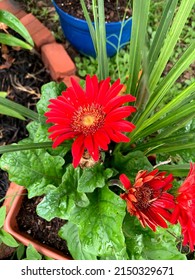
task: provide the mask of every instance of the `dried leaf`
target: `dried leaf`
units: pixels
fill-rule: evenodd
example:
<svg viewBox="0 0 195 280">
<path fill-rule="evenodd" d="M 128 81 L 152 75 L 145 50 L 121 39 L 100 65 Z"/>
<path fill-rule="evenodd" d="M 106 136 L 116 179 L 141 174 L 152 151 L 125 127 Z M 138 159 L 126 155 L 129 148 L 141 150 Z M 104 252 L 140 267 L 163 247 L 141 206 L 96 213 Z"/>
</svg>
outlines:
<svg viewBox="0 0 195 280">
<path fill-rule="evenodd" d="M 8 33 L 7 28 L 8 30 L 8 26 L 5 24 L 1 22 L 0 23 L 0 30 L 2 30 L 7 33 Z"/>
</svg>

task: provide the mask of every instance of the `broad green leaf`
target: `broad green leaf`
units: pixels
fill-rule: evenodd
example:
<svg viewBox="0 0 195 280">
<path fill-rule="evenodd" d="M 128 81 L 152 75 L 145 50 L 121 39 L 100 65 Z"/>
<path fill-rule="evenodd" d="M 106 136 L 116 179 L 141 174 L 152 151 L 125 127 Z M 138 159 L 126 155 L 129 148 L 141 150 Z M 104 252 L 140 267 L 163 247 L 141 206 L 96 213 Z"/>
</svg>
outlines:
<svg viewBox="0 0 195 280">
<path fill-rule="evenodd" d="M 36 137 L 36 133 L 38 129 L 41 125 L 39 122 L 35 121 L 33 121 L 29 122 L 26 126 L 26 128 L 28 132 L 28 139 L 29 139 L 33 142 L 39 142 L 39 141 L 34 141 L 35 137 Z M 41 141 L 40 142 L 44 142 L 45 141 Z"/>
<path fill-rule="evenodd" d="M 28 31 L 18 18 L 11 13 L 5 10 L 0 10 L 0 22 L 2 22 L 19 34 L 32 46 L 34 46 L 34 43 L 31 36 Z"/>
<path fill-rule="evenodd" d="M 106 184 L 106 180 L 112 176 L 113 175 L 113 171 L 110 169 L 105 169 L 103 165 L 99 164 L 97 164 L 93 167 L 89 168 L 85 168 L 78 182 L 78 191 L 83 192 L 92 192 L 97 188 L 103 188 Z"/>
<path fill-rule="evenodd" d="M 17 38 L 9 34 L 6 34 L 0 33 L 0 43 L 5 45 L 19 47 L 30 50 L 33 48 L 32 46 Z"/>
<path fill-rule="evenodd" d="M 40 216 L 48 221 L 56 217 L 64 219 L 68 219 L 71 211 L 76 205 L 82 207 L 86 207 L 89 203 L 86 195 L 82 192 L 77 192 L 78 181 L 80 174 L 80 168 L 74 169 L 72 165 L 69 165 L 67 168 L 65 173 L 62 179 L 62 182 L 60 186 L 52 190 L 46 195 L 37 208 L 37 212 Z"/>
<path fill-rule="evenodd" d="M 39 254 L 35 248 L 30 244 L 29 244 L 26 250 L 26 260 L 41 260 L 42 258 L 41 254 Z"/>
<path fill-rule="evenodd" d="M 124 220 L 123 229 L 126 240 L 127 247 L 127 251 L 130 259 L 141 260 L 186 260 L 186 257 L 178 251 L 176 239 L 165 229 L 161 228 L 157 228 L 157 231 L 155 232 L 148 228 L 143 228 L 137 218 L 130 216 L 128 212 Z M 180 227 L 177 225 L 173 226 L 169 226 L 169 230 L 174 234 L 180 238 Z"/>
<path fill-rule="evenodd" d="M 30 199 L 34 196 L 41 195 L 47 192 L 49 187 L 48 186 L 49 184 L 58 186 L 61 182 L 62 171 L 62 167 L 64 163 L 64 159 L 59 156 L 53 156 L 49 155 L 46 151 L 41 149 L 35 150 L 27 150 L 4 154 L 1 158 L 0 165 L 1 168 L 9 173 L 9 179 L 14 182 L 27 188 L 28 190 L 28 195 Z"/>
<path fill-rule="evenodd" d="M 69 222 L 66 224 L 60 229 L 59 233 L 60 237 L 66 240 L 67 242 L 68 248 L 70 253 L 74 260 L 95 260 L 98 258 L 92 253 L 88 252 L 84 249 L 80 240 L 78 232 L 78 228 L 76 225 Z"/>
<path fill-rule="evenodd" d="M 3 229 L 0 229 L 0 238 L 3 243 L 10 247 L 17 247 L 19 245 L 16 241 L 12 236 L 12 235 L 7 232 Z"/>
<path fill-rule="evenodd" d="M 134 151 L 136 152 L 131 152 L 124 156 L 119 152 L 114 153 L 114 167 L 118 170 L 120 174 L 123 173 L 124 173 L 129 177 L 132 182 L 134 182 L 136 176 L 139 170 L 146 170 L 150 171 L 153 168 L 151 164 L 141 151 Z"/>
<path fill-rule="evenodd" d="M 24 245 L 20 243 L 16 250 L 17 259 L 20 260 L 21 260 L 24 255 L 25 251 L 25 246 Z"/>
<path fill-rule="evenodd" d="M 122 224 L 125 214 L 125 204 L 123 200 L 118 196 L 112 192 L 105 186 L 105 187 L 101 189 L 97 188 L 93 193 L 88 194 L 88 196 L 90 203 L 87 207 L 83 208 L 79 207 L 74 208 L 69 218 L 69 221 L 78 226 L 78 231 L 79 239 L 83 249 L 87 252 L 106 259 L 108 257 L 111 259 L 127 259 L 126 250 L 124 237 L 122 231 Z"/>
<path fill-rule="evenodd" d="M 47 137 L 49 136 L 48 129 L 48 125 L 45 123 L 40 123 L 31 121 L 26 127 L 29 133 L 29 137 L 37 146 L 38 144 L 40 145 L 45 143 L 45 147 L 50 154 L 51 155 L 55 156 L 56 155 L 63 157 L 67 154 L 67 152 L 71 150 L 71 145 L 72 145 L 71 141 L 66 140 L 63 144 L 56 148 L 51 148 L 53 143 L 54 142 L 48 142 L 49 138 Z"/>
<path fill-rule="evenodd" d="M 7 207 L 3 206 L 1 207 L 0 208 L 0 228 L 3 227 L 6 215 L 6 208 Z"/>
<path fill-rule="evenodd" d="M 172 233 L 177 236 L 180 237 L 180 231 L 179 233 L 180 226 L 178 225 L 174 225 L 176 226 L 169 226 L 169 232 L 165 229 L 161 228 L 157 228 L 157 231 L 150 236 L 148 234 L 144 239 L 144 245 L 145 243 L 143 255 L 145 255 L 146 259 L 153 260 L 186 260 L 186 256 L 179 251 L 177 247 L 177 239 L 170 234 Z"/>
<path fill-rule="evenodd" d="M 48 109 L 49 101 L 50 99 L 55 98 L 60 95 L 62 91 L 64 91 L 66 87 L 64 83 L 60 83 L 60 84 L 57 83 L 52 81 L 52 82 L 46 84 L 41 87 L 41 98 L 37 103 L 36 107 L 39 114 L 45 121 L 45 117 L 43 116 Z"/>
</svg>

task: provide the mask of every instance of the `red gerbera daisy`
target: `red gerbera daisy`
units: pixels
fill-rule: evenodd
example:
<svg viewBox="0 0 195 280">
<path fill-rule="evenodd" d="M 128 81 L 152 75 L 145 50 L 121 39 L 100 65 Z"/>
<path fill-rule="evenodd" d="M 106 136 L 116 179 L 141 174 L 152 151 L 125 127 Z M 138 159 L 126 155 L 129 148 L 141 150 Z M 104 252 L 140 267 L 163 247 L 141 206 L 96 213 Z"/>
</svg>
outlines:
<svg viewBox="0 0 195 280">
<path fill-rule="evenodd" d="M 189 173 L 187 177 L 181 186 L 178 190 L 178 195 L 176 198 L 176 206 L 174 212 L 173 210 L 172 218 L 172 222 L 179 222 L 181 226 L 181 229 L 183 237 L 183 244 L 184 246 L 188 244 L 189 244 L 191 252 L 192 251 L 194 251 L 195 241 L 195 164 L 191 164 Z"/>
<path fill-rule="evenodd" d="M 123 87 L 119 79 L 110 86 L 110 77 L 100 82 L 98 82 L 97 76 L 90 77 L 89 74 L 86 78 L 86 88 L 84 91 L 74 78 L 71 79 L 72 86 L 66 89 L 62 94 L 55 99 L 50 100 L 51 104 L 47 107 L 51 110 L 44 115 L 48 118 L 46 123 L 55 123 L 48 130 L 51 134 L 49 137 L 54 141 L 53 148 L 57 147 L 59 145 L 64 141 L 68 139 L 75 139 L 72 147 L 73 163 L 74 167 L 77 167 L 85 150 L 87 150 L 94 160 L 98 162 L 100 149 L 107 150 L 110 141 L 119 142 L 129 142 L 130 139 L 121 132 L 131 132 L 135 127 L 132 123 L 125 120 L 131 113 L 136 111 L 135 107 L 131 106 L 120 106 L 125 103 L 135 101 L 135 97 L 129 94 L 127 95 L 119 96 L 119 93 Z"/>
<path fill-rule="evenodd" d="M 165 220 L 170 221 L 171 219 L 171 214 L 170 210 L 175 207 L 174 196 L 166 192 L 172 187 L 173 176 L 171 174 L 166 177 L 164 172 L 159 172 L 158 170 L 154 170 L 150 172 L 145 170 L 138 172 L 136 177 L 134 185 L 132 186 L 130 181 L 125 174 L 120 175 L 120 180 L 124 186 L 127 191 L 120 195 L 122 199 L 126 200 L 127 205 L 127 209 L 130 214 L 136 216 L 139 220 L 143 227 L 149 226 L 154 232 L 156 230 L 156 226 L 160 226 L 167 229 L 167 224 Z"/>
</svg>

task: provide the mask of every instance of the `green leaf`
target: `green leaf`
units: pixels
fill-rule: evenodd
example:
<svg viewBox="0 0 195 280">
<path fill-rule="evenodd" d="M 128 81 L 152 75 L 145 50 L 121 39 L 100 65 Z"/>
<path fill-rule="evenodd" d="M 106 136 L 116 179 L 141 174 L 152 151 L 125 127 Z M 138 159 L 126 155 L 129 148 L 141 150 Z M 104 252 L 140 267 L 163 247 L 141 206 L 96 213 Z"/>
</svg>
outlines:
<svg viewBox="0 0 195 280">
<path fill-rule="evenodd" d="M 103 259 L 127 259 L 126 250 L 124 237 L 122 231 L 122 224 L 125 214 L 125 204 L 123 200 L 118 196 L 112 192 L 106 186 L 101 189 L 97 188 L 94 192 L 89 194 L 88 196 L 90 203 L 87 207 L 83 208 L 79 207 L 74 208 L 69 218 L 69 221 L 78 226 L 78 231 L 79 239 L 83 249 L 87 252 L 102 258 Z M 69 252 L 72 254 L 77 254 L 74 252 Z M 69 243 L 71 241 L 69 238 Z M 74 242 L 73 238 L 72 242 Z"/>
<path fill-rule="evenodd" d="M 193 62 L 195 54 L 195 42 L 193 42 L 177 62 L 166 76 L 166 77 L 162 79 L 158 86 L 155 90 L 153 95 L 150 99 L 145 109 L 135 124 L 136 125 L 136 129 L 131 133 L 131 141 L 133 142 L 139 139 L 142 137 L 141 132 L 146 126 L 154 120 L 153 117 L 150 121 L 149 115 L 150 117 L 157 108 L 158 110 L 158 106 L 165 96 L 168 94 L 171 87 L 180 75 L 186 70 L 189 65 Z M 175 102 L 171 102 L 171 107 L 175 105 Z M 158 116 L 162 114 L 163 112 L 162 110 L 161 113 L 158 113 Z M 193 100 L 193 94 L 190 99 Z M 167 108 L 170 110 L 170 106 Z"/>
<path fill-rule="evenodd" d="M 11 110 L 13 110 L 18 113 L 22 115 L 23 116 L 36 121 L 38 120 L 38 114 L 34 111 L 23 106 L 24 105 L 17 104 L 17 103 L 5 98 L 4 98 L 0 96 L 0 104 L 6 107 Z"/>
<path fill-rule="evenodd" d="M 45 121 L 45 117 L 43 116 L 48 109 L 49 101 L 50 99 L 55 98 L 61 94 L 61 92 L 65 90 L 66 88 L 65 84 L 63 83 L 61 83 L 59 84 L 53 81 L 51 82 L 46 84 L 41 87 L 41 98 L 37 103 L 36 107 L 39 114 Z"/>
<path fill-rule="evenodd" d="M 86 251 L 83 247 L 79 237 L 78 231 L 78 227 L 75 225 L 69 222 L 63 226 L 60 230 L 59 232 L 59 236 L 67 241 L 68 248 L 74 260 L 96 260 L 97 258 L 95 254 Z"/>
<path fill-rule="evenodd" d="M 149 63 L 148 68 L 149 73 L 151 73 L 152 69 L 153 69 L 154 65 L 157 60 L 161 49 L 171 23 L 174 15 L 176 6 L 177 6 L 178 0 L 167 0 L 166 5 L 163 12 L 160 22 L 151 45 L 148 55 L 148 59 Z"/>
<path fill-rule="evenodd" d="M 71 211 L 76 205 L 82 207 L 86 207 L 89 203 L 86 195 L 82 192 L 77 192 L 78 181 L 80 174 L 80 168 L 74 169 L 72 165 L 69 165 L 67 168 L 65 173 L 62 179 L 62 182 L 60 186 L 54 189 L 51 188 L 51 191 L 48 193 L 37 207 L 37 214 L 48 221 L 56 217 L 64 219 L 68 219 Z"/>
<path fill-rule="evenodd" d="M 147 127 L 157 121 L 163 116 L 164 116 L 168 113 L 173 111 L 174 109 L 179 107 L 185 105 L 186 102 L 190 102 L 195 96 L 195 82 L 182 91 L 180 93 L 164 106 L 157 112 L 144 122 L 144 126 L 141 127 Z M 190 97 L 190 101 L 189 99 Z"/>
<path fill-rule="evenodd" d="M 173 52 L 175 46 L 178 40 L 183 28 L 190 13 L 195 2 L 194 0 L 182 0 L 179 8 L 174 19 L 173 23 L 167 36 L 166 37 L 163 47 L 162 47 L 160 55 L 154 67 L 150 76 L 149 83 L 150 92 L 153 92 L 162 74 L 169 59 Z"/>
<path fill-rule="evenodd" d="M 35 248 L 30 244 L 29 244 L 26 250 L 26 260 L 41 260 L 42 258 L 41 254 L 39 254 Z"/>
<path fill-rule="evenodd" d="M 137 84 L 138 77 L 141 66 L 142 56 L 145 50 L 147 29 L 147 24 L 149 12 L 150 0 L 137 0 L 133 2 L 132 29 L 131 39 L 130 44 L 129 67 L 128 73 L 129 75 L 127 84 L 127 88 L 126 92 L 130 92 L 133 95 L 135 95 Z"/>
<path fill-rule="evenodd" d="M 17 247 L 19 245 L 16 241 L 12 236 L 12 235 L 7 232 L 3 229 L 0 229 L 0 238 L 4 244 L 5 244 L 10 247 Z"/>
<path fill-rule="evenodd" d="M 19 47 L 30 50 L 33 48 L 32 46 L 17 38 L 9 34 L 6 34 L 0 33 L 0 43 L 5 45 Z"/>
<path fill-rule="evenodd" d="M 169 173 L 173 174 L 174 177 L 186 177 L 188 175 L 190 167 L 189 162 L 188 164 L 184 164 L 168 165 L 162 165 L 158 166 L 158 170 L 165 171 Z"/>
<path fill-rule="evenodd" d="M 150 171 L 153 168 L 151 164 L 141 151 L 137 151 L 135 152 L 131 152 L 124 156 L 119 152 L 114 153 L 114 162 L 113 164 L 115 168 L 120 172 L 118 173 L 124 173 L 129 177 L 132 182 L 134 182 L 136 176 L 138 171 L 141 170 L 146 170 Z"/>
<path fill-rule="evenodd" d="M 3 205 L 0 209 L 0 228 L 3 227 L 6 215 L 6 207 L 4 206 Z"/>
<path fill-rule="evenodd" d="M 166 129 L 170 127 L 171 126 L 177 127 L 177 125 L 179 130 L 180 126 L 178 126 L 182 123 L 186 124 L 185 120 L 189 118 L 190 120 L 194 118 L 195 114 L 195 102 L 193 101 L 188 104 L 182 106 L 182 111 L 181 108 L 180 108 L 176 110 L 173 110 L 167 115 L 159 121 L 159 120 L 153 123 L 148 127 L 139 132 L 139 137 L 142 138 L 143 138 L 149 135 L 152 135 L 152 133 L 156 132 L 161 129 L 165 128 Z M 175 130 L 172 131 L 175 132 Z"/>
<path fill-rule="evenodd" d="M 100 164 L 97 164 L 93 167 L 89 168 L 85 168 L 83 171 L 83 173 L 79 179 L 78 184 L 78 191 L 83 192 L 92 192 L 97 188 L 102 188 L 105 186 L 106 182 L 106 180 L 112 176 L 113 172 L 110 168 L 104 169 L 104 166 Z"/>
<path fill-rule="evenodd" d="M 130 259 L 141 260 L 184 260 L 186 259 L 185 255 L 181 254 L 178 250 L 176 246 L 177 245 L 176 240 L 166 229 L 162 228 L 157 228 L 157 231 L 155 232 L 148 228 L 143 228 L 137 218 L 130 216 L 128 212 L 124 220 L 123 229 L 126 240 L 127 247 L 127 251 Z M 180 226 L 175 225 L 173 226 L 169 226 L 170 230 L 174 234 L 179 237 L 180 235 Z"/>
<path fill-rule="evenodd" d="M 97 53 L 96 39 L 96 35 L 94 27 L 92 22 L 90 18 L 90 16 L 85 3 L 84 0 L 80 0 L 81 6 L 82 6 L 82 10 L 84 14 L 86 20 L 89 28 L 90 35 L 92 39 L 93 45 L 96 52 Z"/>
<path fill-rule="evenodd" d="M 44 148 L 42 149 L 51 148 L 52 146 L 52 142 L 44 142 L 42 143 L 31 143 L 19 144 L 15 144 L 0 146 L 0 154 L 11 152 L 23 151 L 30 150 L 28 151 L 38 149 Z"/>
<path fill-rule="evenodd" d="M 25 120 L 25 119 L 22 115 L 18 113 L 13 110 L 10 109 L 5 106 L 0 105 L 0 110 L 1 114 L 9 116 L 23 120 Z"/>
<path fill-rule="evenodd" d="M 0 97 L 6 98 L 5 97 L 7 96 L 7 92 L 0 92 Z"/>
<path fill-rule="evenodd" d="M 144 242 L 145 246 L 144 247 L 144 251 L 145 259 L 154 260 L 186 260 L 186 256 L 180 252 L 179 251 L 176 246 L 177 245 L 176 240 L 166 229 L 158 228 L 157 227 L 157 231 L 150 236 L 148 234 L 145 239 L 144 237 Z M 181 227 L 178 225 L 174 226 L 169 226 L 169 230 L 174 233 L 174 227 Z M 178 238 L 180 236 L 178 233 Z M 177 229 L 175 230 L 178 232 Z"/>
<path fill-rule="evenodd" d="M 25 120 L 25 118 L 20 114 L 14 110 L 11 109 L 5 106 L 1 105 L 0 106 L 0 110 L 1 114 L 7 115 L 13 117 L 23 120 Z M 0 92 L 0 97 L 5 98 L 7 96 L 7 92 Z"/>
<path fill-rule="evenodd" d="M 0 10 L 0 22 L 2 22 L 8 26 L 23 37 L 31 46 L 34 46 L 34 43 L 31 36 L 28 31 L 18 18 L 11 13 L 5 10 Z"/>
<path fill-rule="evenodd" d="M 20 260 L 21 260 L 24 255 L 25 251 L 25 246 L 23 244 L 19 244 L 19 245 L 16 251 L 17 259 Z"/>
<path fill-rule="evenodd" d="M 0 161 L 0 167 L 9 173 L 9 179 L 14 182 L 27 188 L 28 190 L 28 197 L 31 198 L 34 196 L 41 195 L 47 192 L 49 187 L 48 186 L 49 184 L 58 186 L 61 182 L 62 171 L 62 167 L 64 163 L 64 159 L 59 156 L 52 156 L 44 150 L 40 149 L 38 150 L 28 150 L 15 152 L 11 153 L 3 154 Z"/>
</svg>

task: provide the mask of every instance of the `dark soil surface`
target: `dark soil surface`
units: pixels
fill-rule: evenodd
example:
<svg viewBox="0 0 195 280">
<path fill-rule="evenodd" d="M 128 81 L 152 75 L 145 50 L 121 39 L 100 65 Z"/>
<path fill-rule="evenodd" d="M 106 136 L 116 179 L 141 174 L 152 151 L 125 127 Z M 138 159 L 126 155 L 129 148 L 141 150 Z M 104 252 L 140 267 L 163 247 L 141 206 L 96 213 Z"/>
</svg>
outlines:
<svg viewBox="0 0 195 280">
<path fill-rule="evenodd" d="M 105 14 L 105 18 L 106 22 L 116 22 L 122 20 L 125 13 L 126 13 L 126 19 L 130 17 L 131 17 L 132 13 L 131 9 L 127 7 L 127 0 L 105 0 L 104 2 Z M 64 11 L 69 14 L 73 16 L 81 19 L 85 19 L 84 14 L 83 16 L 82 8 L 80 2 L 80 0 L 73 0 L 75 1 L 69 0 L 66 1 L 62 0 L 55 0 L 56 4 Z M 85 3 L 91 18 L 93 21 L 92 8 L 92 1 L 90 0 L 86 0 Z"/>
<path fill-rule="evenodd" d="M 40 92 L 41 86 L 51 80 L 50 76 L 48 72 L 44 67 L 39 55 L 35 53 L 31 52 L 27 50 L 18 50 L 0 45 L 0 91 L 4 91 L 8 93 L 7 98 L 33 110 L 35 110 L 35 103 L 39 100 L 40 96 Z M 24 121 L 4 115 L 0 115 L 0 146 L 3 145 L 15 143 L 24 138 L 27 137 L 26 124 L 30 121 L 28 120 Z M 5 179 L 9 178 L 6 173 L 6 172 L 0 171 L 0 207 L 2 203 L 1 199 L 5 196 L 5 192 L 9 184 Z"/>
<path fill-rule="evenodd" d="M 70 256 L 70 255 L 67 248 L 66 241 L 62 239 L 58 236 L 58 232 L 61 227 L 65 224 L 65 221 L 61 219 L 56 218 L 48 222 L 45 220 L 39 217 L 36 213 L 36 206 L 38 205 L 42 198 L 38 197 L 36 198 L 28 199 L 27 196 L 24 196 L 22 206 L 17 216 L 17 220 L 19 228 L 22 232 L 24 232 L 28 234 L 36 240 L 40 241 L 40 242 L 58 250 L 59 250 L 65 254 L 66 256 Z"/>
<path fill-rule="evenodd" d="M 0 46 L 0 91 L 4 91 L 8 93 L 8 99 L 9 99 L 25 106 L 35 111 L 35 106 L 40 97 L 40 92 L 41 86 L 51 80 L 50 76 L 48 72 L 44 67 L 39 55 L 35 53 L 25 50 L 16 50 L 9 48 L 4 52 L 5 46 Z M 25 128 L 26 122 L 13 118 L 1 115 L 0 120 L 0 145 L 10 144 L 19 140 L 26 136 L 26 132 Z M 8 59 L 10 63 L 8 66 Z"/>
</svg>

